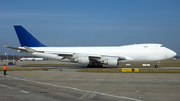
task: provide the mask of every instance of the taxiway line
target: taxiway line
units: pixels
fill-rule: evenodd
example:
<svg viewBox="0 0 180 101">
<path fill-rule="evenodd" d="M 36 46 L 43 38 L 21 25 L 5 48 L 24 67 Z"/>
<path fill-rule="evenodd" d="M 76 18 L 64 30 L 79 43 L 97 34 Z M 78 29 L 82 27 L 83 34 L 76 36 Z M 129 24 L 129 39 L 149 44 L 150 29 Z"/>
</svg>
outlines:
<svg viewBox="0 0 180 101">
<path fill-rule="evenodd" d="M 69 89 L 79 91 L 89 93 L 91 92 L 97 94 L 106 96 L 118 98 L 123 99 L 121 98 L 135 101 L 143 101 L 138 99 L 122 96 L 118 96 L 104 93 L 100 92 L 95 92 L 97 91 L 94 92 L 86 90 L 84 90 L 76 88 L 66 86 L 62 86 L 48 83 L 46 83 L 35 81 L 25 79 L 17 78 L 18 77 L 5 76 L 5 77 L 14 79 L 19 80 L 23 80 L 24 81 L 36 83 L 46 85 L 57 87 L 59 87 Z M 2 76 L 1 73 L 0 76 Z"/>
</svg>

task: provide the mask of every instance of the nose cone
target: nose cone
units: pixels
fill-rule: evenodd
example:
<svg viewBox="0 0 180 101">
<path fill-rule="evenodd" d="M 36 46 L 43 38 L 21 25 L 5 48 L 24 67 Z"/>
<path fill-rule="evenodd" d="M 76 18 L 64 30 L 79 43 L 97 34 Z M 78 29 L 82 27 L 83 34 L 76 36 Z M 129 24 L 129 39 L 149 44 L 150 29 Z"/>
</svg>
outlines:
<svg viewBox="0 0 180 101">
<path fill-rule="evenodd" d="M 168 50 L 167 54 L 168 58 L 171 58 L 177 55 L 176 52 L 173 51 L 169 49 Z"/>
<path fill-rule="evenodd" d="M 173 51 L 171 52 L 173 53 L 171 53 L 173 57 L 177 55 L 177 53 Z"/>
<path fill-rule="evenodd" d="M 173 51 L 173 53 L 171 54 L 175 55 L 173 57 L 177 55 L 177 53 Z"/>
</svg>

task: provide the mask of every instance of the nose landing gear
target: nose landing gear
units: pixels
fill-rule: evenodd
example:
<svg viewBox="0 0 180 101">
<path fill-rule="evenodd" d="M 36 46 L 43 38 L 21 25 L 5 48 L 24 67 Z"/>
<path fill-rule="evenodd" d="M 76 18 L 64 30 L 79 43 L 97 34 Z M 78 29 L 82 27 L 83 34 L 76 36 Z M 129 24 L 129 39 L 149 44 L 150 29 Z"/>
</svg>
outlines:
<svg viewBox="0 0 180 101">
<path fill-rule="evenodd" d="M 155 64 L 155 68 L 158 68 L 160 66 L 156 65 Z"/>
<path fill-rule="evenodd" d="M 156 62 L 155 68 L 158 68 L 159 67 L 158 63 L 160 62 Z"/>
</svg>

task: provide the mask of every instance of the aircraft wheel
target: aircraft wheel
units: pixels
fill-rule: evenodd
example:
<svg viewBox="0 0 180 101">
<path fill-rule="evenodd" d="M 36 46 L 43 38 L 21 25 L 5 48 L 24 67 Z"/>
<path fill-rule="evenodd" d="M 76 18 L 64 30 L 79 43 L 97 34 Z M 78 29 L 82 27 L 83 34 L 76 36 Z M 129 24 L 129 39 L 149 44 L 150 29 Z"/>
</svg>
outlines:
<svg viewBox="0 0 180 101">
<path fill-rule="evenodd" d="M 93 67 L 94 67 L 94 65 L 88 64 L 87 66 L 88 68 Z"/>
<path fill-rule="evenodd" d="M 156 65 L 155 64 L 155 68 L 158 68 L 160 66 Z"/>
</svg>

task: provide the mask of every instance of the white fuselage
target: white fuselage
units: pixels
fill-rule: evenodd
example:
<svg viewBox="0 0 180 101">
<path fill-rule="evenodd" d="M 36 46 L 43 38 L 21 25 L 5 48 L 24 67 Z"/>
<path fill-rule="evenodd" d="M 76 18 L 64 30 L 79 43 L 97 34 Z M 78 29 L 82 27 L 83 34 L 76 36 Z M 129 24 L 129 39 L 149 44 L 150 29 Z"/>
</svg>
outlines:
<svg viewBox="0 0 180 101">
<path fill-rule="evenodd" d="M 119 57 L 123 57 L 127 58 L 118 62 L 146 62 L 159 61 L 171 58 L 175 56 L 176 54 L 175 52 L 165 47 L 164 47 L 160 44 L 135 44 L 133 45 L 118 46 L 114 47 L 113 46 L 109 47 L 30 47 L 33 49 L 39 51 L 44 51 L 44 53 L 35 53 L 37 52 L 31 53 L 25 53 L 32 55 L 42 57 L 59 60 L 63 59 L 62 58 L 61 56 L 57 56 L 58 53 L 77 53 L 89 55 L 95 55 L 106 56 Z M 22 47 L 21 47 L 19 48 L 24 48 Z"/>
</svg>

